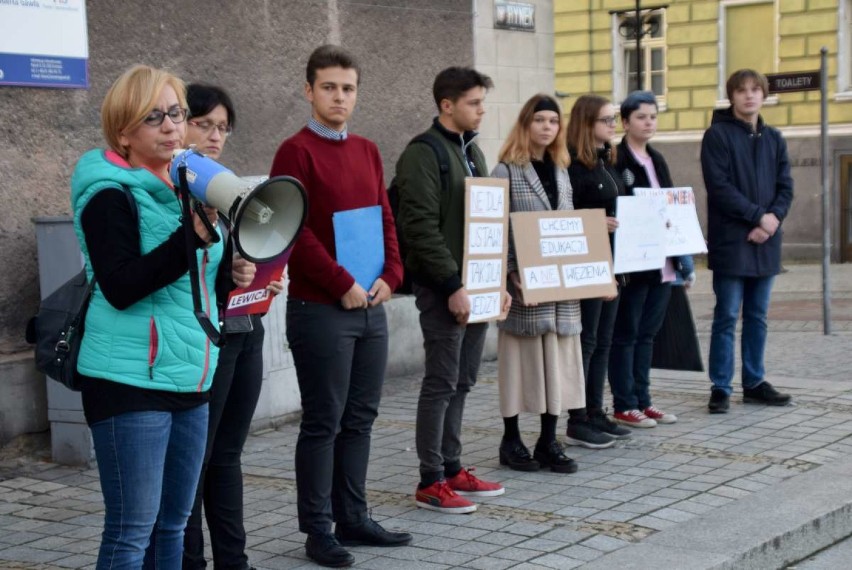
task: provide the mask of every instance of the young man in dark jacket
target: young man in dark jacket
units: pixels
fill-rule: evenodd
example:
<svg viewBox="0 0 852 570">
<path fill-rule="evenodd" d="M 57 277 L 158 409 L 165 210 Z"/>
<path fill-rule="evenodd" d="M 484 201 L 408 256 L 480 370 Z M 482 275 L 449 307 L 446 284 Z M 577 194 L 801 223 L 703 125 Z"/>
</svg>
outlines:
<svg viewBox="0 0 852 570">
<path fill-rule="evenodd" d="M 724 413 L 728 411 L 734 371 L 734 341 L 736 324 L 742 304 L 742 379 L 744 402 L 787 406 L 791 397 L 776 391 L 764 378 L 764 354 L 767 332 L 767 315 L 774 276 L 780 272 L 782 232 L 780 226 L 787 214 L 793 198 L 793 184 L 785 141 L 779 131 L 766 125 L 759 113 L 768 91 L 767 79 L 755 70 L 743 69 L 733 73 L 727 81 L 727 92 L 731 105 L 729 109 L 715 111 L 711 125 L 704 135 L 701 152 L 702 171 L 708 198 L 708 257 L 716 297 L 709 358 L 709 375 L 713 384 L 709 406 L 710 413 Z"/>
<path fill-rule="evenodd" d="M 421 480 L 415 496 L 418 507 L 454 514 L 474 512 L 476 505 L 459 495 L 496 496 L 505 492 L 501 485 L 480 480 L 461 464 L 461 424 L 466 396 L 475 383 L 485 341 L 487 323 L 468 324 L 471 309 L 469 296 L 461 278 L 464 232 L 465 177 L 487 176 L 488 171 L 483 154 L 473 140 L 483 115 L 486 91 L 493 86 L 490 78 L 470 68 L 451 67 L 440 72 L 433 83 L 433 94 L 440 113 L 427 133 L 444 146 L 449 157 L 449 186 L 443 189 L 441 167 L 435 151 L 426 142 L 408 145 L 397 163 L 396 180 L 399 190 L 399 224 L 408 249 L 404 262 L 412 277 L 424 340 L 425 372 L 418 403 L 416 423 L 416 444 L 420 465 Z"/>
</svg>

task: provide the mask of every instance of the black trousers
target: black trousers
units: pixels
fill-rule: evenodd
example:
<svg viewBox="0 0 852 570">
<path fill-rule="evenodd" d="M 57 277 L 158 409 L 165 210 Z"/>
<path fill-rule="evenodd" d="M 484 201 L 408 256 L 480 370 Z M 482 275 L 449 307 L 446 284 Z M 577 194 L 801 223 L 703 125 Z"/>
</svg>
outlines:
<svg viewBox="0 0 852 570">
<path fill-rule="evenodd" d="M 606 301 L 598 298 L 580 300 L 582 329 L 581 336 L 582 353 L 586 386 L 586 410 L 604 409 L 604 388 L 608 374 L 608 367 L 613 335 L 620 297 L 616 297 L 613 301 Z"/>
<path fill-rule="evenodd" d="M 184 539 L 183 570 L 190 570 L 206 567 L 201 515 L 202 503 L 209 530 L 215 568 L 225 570 L 242 570 L 249 567 L 245 553 L 246 534 L 243 522 L 243 483 L 241 465 L 241 456 L 261 390 L 263 366 L 262 352 L 264 331 L 260 316 L 255 314 L 252 318 L 253 328 L 251 332 L 228 335 L 228 341 L 219 354 L 219 358 L 211 389 L 207 446 L 195 502 L 186 527 Z"/>
<path fill-rule="evenodd" d="M 299 530 L 308 534 L 331 532 L 333 522 L 357 526 L 368 517 L 365 488 L 372 426 L 378 412 L 388 353 L 388 330 L 384 306 L 346 311 L 339 306 L 308 302 L 290 298 L 287 307 L 287 335 L 297 373 L 303 411 L 295 458 Z"/>
</svg>

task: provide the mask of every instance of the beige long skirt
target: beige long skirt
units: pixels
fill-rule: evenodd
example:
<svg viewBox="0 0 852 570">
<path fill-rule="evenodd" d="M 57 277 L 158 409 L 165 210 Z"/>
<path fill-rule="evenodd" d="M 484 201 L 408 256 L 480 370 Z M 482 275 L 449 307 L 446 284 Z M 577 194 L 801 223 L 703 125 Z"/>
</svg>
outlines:
<svg viewBox="0 0 852 570">
<path fill-rule="evenodd" d="M 521 412 L 558 415 L 564 410 L 581 408 L 585 407 L 585 386 L 580 335 L 559 336 L 555 332 L 533 337 L 520 336 L 499 330 L 498 337 L 498 381 L 500 401 L 500 410 L 502 417 L 513 417 Z"/>
</svg>

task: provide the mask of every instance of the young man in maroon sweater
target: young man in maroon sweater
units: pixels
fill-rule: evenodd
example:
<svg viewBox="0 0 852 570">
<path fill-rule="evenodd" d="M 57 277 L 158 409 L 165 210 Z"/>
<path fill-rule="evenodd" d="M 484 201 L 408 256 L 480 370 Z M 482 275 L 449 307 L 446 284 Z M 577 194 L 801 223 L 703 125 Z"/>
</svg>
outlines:
<svg viewBox="0 0 852 570">
<path fill-rule="evenodd" d="M 388 330 L 383 304 L 403 279 L 394 222 L 384 185 L 382 162 L 378 149 L 370 140 L 348 133 L 347 122 L 356 102 L 360 71 L 353 56 L 338 46 L 326 45 L 314 50 L 308 61 L 305 94 L 313 109 L 309 125 L 282 143 L 277 152 L 269 175 L 289 175 L 301 180 L 308 194 L 307 222 L 295 245 L 289 261 L 289 284 L 286 328 L 299 382 L 303 412 L 295 455 L 300 530 L 307 534 L 306 554 L 322 566 L 339 567 L 352 565 L 354 558 L 342 545 L 396 546 L 411 543 L 411 534 L 387 531 L 368 516 L 365 489 L 372 423 L 377 415 L 388 354 Z M 335 212 L 381 205 L 385 259 L 383 272 L 366 291 L 336 259 L 332 217 Z"/>
</svg>

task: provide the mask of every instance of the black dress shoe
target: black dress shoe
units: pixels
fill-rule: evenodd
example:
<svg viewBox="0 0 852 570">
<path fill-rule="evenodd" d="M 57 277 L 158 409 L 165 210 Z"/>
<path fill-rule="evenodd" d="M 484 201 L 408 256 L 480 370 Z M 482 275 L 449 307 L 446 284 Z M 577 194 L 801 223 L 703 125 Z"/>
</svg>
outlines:
<svg viewBox="0 0 852 570">
<path fill-rule="evenodd" d="M 711 396 L 708 405 L 709 414 L 718 414 L 727 413 L 729 409 L 729 396 L 723 389 L 714 388 L 711 392 Z"/>
<path fill-rule="evenodd" d="M 502 440 L 499 450 L 499 461 L 501 465 L 505 465 L 514 470 L 530 472 L 539 470 L 539 463 L 533 458 L 528 450 L 520 439 L 508 441 Z"/>
<path fill-rule="evenodd" d="M 392 532 L 385 529 L 375 521 L 368 517 L 362 524 L 355 526 L 351 526 L 338 523 L 335 529 L 335 537 L 339 540 L 340 544 L 347 546 L 356 546 L 360 545 L 386 547 L 402 546 L 410 544 L 412 540 L 412 535 L 405 532 Z"/>
<path fill-rule="evenodd" d="M 333 534 L 329 533 L 319 533 L 317 534 L 310 534 L 306 540 L 305 547 L 307 557 L 311 559 L 321 566 L 337 568 L 351 566 L 355 560 L 353 556 L 344 548 L 341 545 Z"/>
<path fill-rule="evenodd" d="M 534 459 L 537 460 L 542 468 L 549 467 L 551 471 L 558 473 L 575 473 L 578 469 L 576 462 L 572 459 L 566 456 L 560 443 L 555 440 L 543 446 L 540 441 L 536 445 L 534 451 Z"/>
<path fill-rule="evenodd" d="M 763 381 L 754 388 L 743 390 L 743 403 L 754 403 L 775 406 L 785 406 L 791 403 L 791 396 L 788 394 L 784 394 L 777 391 L 769 382 Z"/>
</svg>

